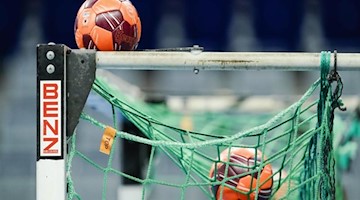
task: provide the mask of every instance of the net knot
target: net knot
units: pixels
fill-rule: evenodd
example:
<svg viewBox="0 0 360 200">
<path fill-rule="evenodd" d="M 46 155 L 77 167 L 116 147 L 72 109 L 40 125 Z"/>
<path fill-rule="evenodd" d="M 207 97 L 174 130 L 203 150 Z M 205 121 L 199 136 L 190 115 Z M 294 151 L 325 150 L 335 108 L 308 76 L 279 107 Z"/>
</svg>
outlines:
<svg viewBox="0 0 360 200">
<path fill-rule="evenodd" d="M 343 102 L 341 98 L 342 93 L 343 89 L 343 83 L 341 77 L 338 72 L 337 69 L 337 50 L 334 50 L 334 66 L 333 68 L 328 75 L 327 79 L 329 82 L 329 84 L 336 83 L 336 85 L 335 90 L 334 90 L 332 95 L 333 99 L 332 108 L 335 109 L 337 108 L 342 111 L 346 111 L 346 107 L 345 107 Z"/>
</svg>

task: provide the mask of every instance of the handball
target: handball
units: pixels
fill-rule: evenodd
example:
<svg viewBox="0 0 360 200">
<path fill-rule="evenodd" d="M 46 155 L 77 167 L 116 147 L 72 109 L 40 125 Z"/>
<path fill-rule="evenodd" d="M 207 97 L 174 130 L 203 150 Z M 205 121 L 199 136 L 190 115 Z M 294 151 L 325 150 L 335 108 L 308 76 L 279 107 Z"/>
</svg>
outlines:
<svg viewBox="0 0 360 200">
<path fill-rule="evenodd" d="M 209 175 L 212 180 L 221 181 L 225 178 L 231 178 L 225 182 L 224 186 L 218 185 L 214 185 L 211 189 L 214 195 L 217 200 L 254 200 L 256 195 L 255 192 L 257 187 L 259 187 L 257 195 L 259 199 L 265 200 L 270 198 L 272 191 L 273 180 L 272 177 L 272 168 L 270 164 L 265 164 L 258 174 L 260 165 L 262 161 L 262 153 L 258 150 L 255 156 L 255 149 L 249 148 L 234 148 L 224 150 L 220 155 L 221 162 L 212 165 Z M 229 162 L 228 168 L 224 162 Z"/>
<path fill-rule="evenodd" d="M 78 11 L 74 26 L 75 38 L 78 47 L 81 48 L 94 49 L 104 51 L 133 50 L 137 48 L 141 35 L 141 23 L 136 9 L 129 0 L 86 0 L 82 5 Z"/>
</svg>

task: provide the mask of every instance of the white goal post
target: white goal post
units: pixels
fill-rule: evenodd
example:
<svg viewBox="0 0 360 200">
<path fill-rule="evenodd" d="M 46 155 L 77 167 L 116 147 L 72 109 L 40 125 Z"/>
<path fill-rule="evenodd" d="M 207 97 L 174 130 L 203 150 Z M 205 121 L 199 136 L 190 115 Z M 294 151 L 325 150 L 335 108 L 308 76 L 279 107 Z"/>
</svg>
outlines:
<svg viewBox="0 0 360 200">
<path fill-rule="evenodd" d="M 185 51 L 150 51 L 106 52 L 98 52 L 91 50 L 73 50 L 63 45 L 46 44 L 37 46 L 37 152 L 36 175 L 36 200 L 61 200 L 66 199 L 67 188 L 65 171 L 66 163 L 66 153 L 67 149 L 66 138 L 72 134 L 78 122 L 79 117 L 92 86 L 95 76 L 96 69 L 164 70 L 268 70 L 291 71 L 320 71 L 320 53 L 240 52 L 203 52 L 201 48 L 189 48 Z M 360 71 L 360 53 L 332 53 L 331 66 L 336 63 L 338 71 Z"/>
</svg>

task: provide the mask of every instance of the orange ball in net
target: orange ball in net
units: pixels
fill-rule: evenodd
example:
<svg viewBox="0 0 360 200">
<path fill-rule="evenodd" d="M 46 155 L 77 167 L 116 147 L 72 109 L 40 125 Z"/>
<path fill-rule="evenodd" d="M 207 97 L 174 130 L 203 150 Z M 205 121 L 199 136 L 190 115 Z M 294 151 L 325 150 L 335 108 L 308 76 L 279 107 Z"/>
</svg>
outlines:
<svg viewBox="0 0 360 200">
<path fill-rule="evenodd" d="M 82 5 L 78 11 L 74 26 L 75 38 L 78 47 L 81 48 L 94 49 L 104 51 L 133 50 L 136 49 L 141 36 L 141 23 L 136 9 L 129 0 L 86 0 Z"/>
<path fill-rule="evenodd" d="M 273 182 L 272 173 L 272 168 L 270 164 L 264 165 L 259 174 L 258 172 L 260 163 L 262 162 L 262 153 L 258 150 L 256 156 L 255 154 L 255 149 L 251 148 L 234 148 L 224 150 L 220 155 L 220 160 L 223 161 L 212 165 L 209 176 L 213 181 L 222 181 L 226 178 L 230 179 L 225 182 L 225 186 L 218 185 L 214 185 L 211 189 L 217 200 L 254 200 L 256 195 L 255 193 L 258 180 L 259 179 L 258 199 L 265 200 L 270 198 L 272 191 Z M 227 168 L 225 163 L 229 159 L 229 163 Z M 254 171 L 253 173 L 249 173 L 250 171 Z M 255 163 L 255 158 L 256 157 L 256 166 Z"/>
</svg>

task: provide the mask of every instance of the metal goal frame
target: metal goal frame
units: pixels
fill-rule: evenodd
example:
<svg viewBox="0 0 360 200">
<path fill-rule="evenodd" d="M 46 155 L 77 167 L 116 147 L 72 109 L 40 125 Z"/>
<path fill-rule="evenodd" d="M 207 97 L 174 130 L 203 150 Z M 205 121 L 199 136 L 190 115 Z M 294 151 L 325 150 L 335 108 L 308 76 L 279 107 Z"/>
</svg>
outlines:
<svg viewBox="0 0 360 200">
<path fill-rule="evenodd" d="M 108 52 L 80 49 L 71 49 L 61 44 L 42 44 L 37 46 L 37 88 L 36 92 L 37 114 L 36 146 L 37 150 L 36 167 L 36 200 L 61 200 L 66 199 L 67 187 L 65 170 L 67 149 L 66 138 L 72 134 L 78 122 L 80 115 L 95 79 L 96 69 L 160 70 L 193 70 L 197 72 L 204 70 L 251 70 L 306 71 L 320 71 L 320 53 L 248 52 L 206 52 L 200 47 L 182 48 L 162 50 Z M 360 53 L 331 53 L 331 66 L 337 66 L 338 71 L 360 71 Z"/>
</svg>

